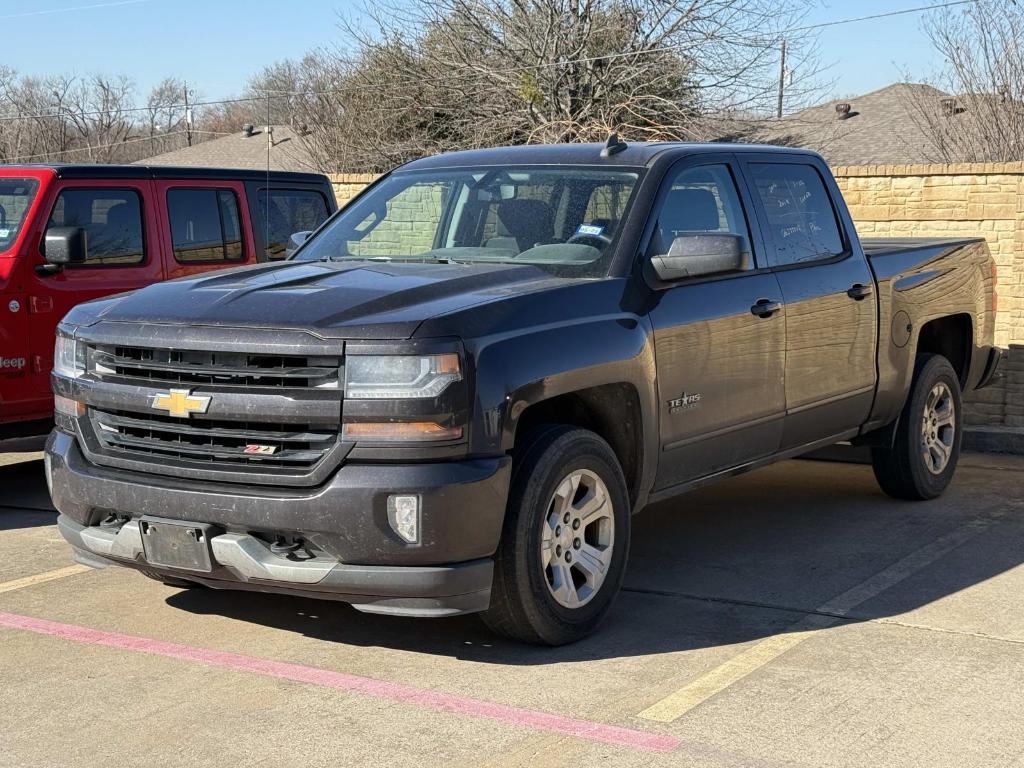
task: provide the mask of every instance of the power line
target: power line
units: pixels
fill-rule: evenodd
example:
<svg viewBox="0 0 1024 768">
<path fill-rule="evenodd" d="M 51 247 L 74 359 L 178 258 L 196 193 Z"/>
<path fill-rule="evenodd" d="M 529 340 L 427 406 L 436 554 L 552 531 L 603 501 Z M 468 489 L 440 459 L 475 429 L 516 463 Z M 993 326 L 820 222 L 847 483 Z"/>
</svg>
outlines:
<svg viewBox="0 0 1024 768">
<path fill-rule="evenodd" d="M 2 163 L 6 163 L 44 158 L 51 158 L 55 156 L 62 156 L 67 154 L 85 152 L 122 146 L 128 144 L 146 141 L 152 141 L 182 134 L 186 131 L 176 131 L 156 136 L 146 136 L 127 139 L 121 141 L 104 144 L 80 147 L 35 154 L 18 156 L 3 159 Z"/>
<path fill-rule="evenodd" d="M 19 13 L 0 15 L 0 20 L 38 16 L 81 11 L 139 4 L 153 2 L 153 0 L 116 0 L 112 2 L 95 3 L 88 5 L 51 9 L 19 12 Z"/>
<path fill-rule="evenodd" d="M 161 105 L 154 107 L 128 107 L 118 110 L 117 114 L 129 114 L 154 110 L 183 109 L 194 107 L 259 102 L 276 97 L 331 96 L 341 93 L 380 89 L 378 84 L 350 84 L 341 85 L 326 91 L 264 91 L 255 96 L 230 98 Z M 948 0 L 944 2 L 800 26 L 777 32 L 772 37 L 752 36 L 734 38 L 731 43 L 760 40 L 773 45 L 795 33 L 898 16 L 978 3 L 981 0 Z M 669 52 L 690 46 L 692 41 L 636 50 L 526 65 L 507 68 L 508 72 L 522 72 L 547 68 L 605 61 Z M 93 117 L 109 115 L 111 111 L 74 111 L 64 107 L 53 111 L 24 115 L 0 116 L 0 123 L 12 121 L 58 117 L 65 114 L 72 114 L 76 117 Z M 74 10 L 149 2 L 154 0 L 122 0 L 114 3 L 105 3 L 66 9 Z M 440 78 L 415 78 L 415 83 L 450 82 Z M 29 13 L 50 13 L 58 11 L 41 11 Z M 12 16 L 0 16 L 1 20 Z"/>
</svg>

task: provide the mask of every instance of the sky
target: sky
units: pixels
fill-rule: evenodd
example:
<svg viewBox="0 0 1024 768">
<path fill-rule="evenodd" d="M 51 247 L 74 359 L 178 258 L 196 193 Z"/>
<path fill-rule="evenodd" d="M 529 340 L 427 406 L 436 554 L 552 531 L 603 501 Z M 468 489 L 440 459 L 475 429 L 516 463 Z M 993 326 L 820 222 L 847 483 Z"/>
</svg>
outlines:
<svg viewBox="0 0 1024 768">
<path fill-rule="evenodd" d="M 30 0 L 16 3 L 0 2 L 0 28 L 5 32 L 0 62 L 24 74 L 43 75 L 59 73 L 129 75 L 142 95 L 164 76 L 183 77 L 202 99 L 214 99 L 239 94 L 249 76 L 276 60 L 299 57 L 311 48 L 343 42 L 337 25 L 338 13 L 358 13 L 359 0 Z M 830 66 L 826 78 L 834 83 L 824 96 L 842 97 L 871 91 L 898 80 L 908 71 L 926 78 L 936 70 L 936 58 L 920 28 L 920 13 L 829 28 L 821 31 L 822 62 Z M 938 0 L 818 0 L 805 23 L 816 23 L 923 5 Z"/>
</svg>

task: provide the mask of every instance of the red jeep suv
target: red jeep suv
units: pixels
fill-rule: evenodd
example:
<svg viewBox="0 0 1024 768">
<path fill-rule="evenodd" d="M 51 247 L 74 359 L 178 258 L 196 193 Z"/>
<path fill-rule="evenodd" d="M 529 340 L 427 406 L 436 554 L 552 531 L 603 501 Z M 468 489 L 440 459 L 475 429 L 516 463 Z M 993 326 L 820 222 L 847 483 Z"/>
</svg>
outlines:
<svg viewBox="0 0 1024 768">
<path fill-rule="evenodd" d="M 337 208 L 328 178 L 317 174 L 193 168 L 94 165 L 0 165 L 0 440 L 42 434 L 49 430 L 53 408 L 50 384 L 55 329 L 59 320 L 76 304 L 103 296 L 133 290 L 152 283 L 205 271 L 284 258 L 291 234 L 317 228 Z"/>
</svg>

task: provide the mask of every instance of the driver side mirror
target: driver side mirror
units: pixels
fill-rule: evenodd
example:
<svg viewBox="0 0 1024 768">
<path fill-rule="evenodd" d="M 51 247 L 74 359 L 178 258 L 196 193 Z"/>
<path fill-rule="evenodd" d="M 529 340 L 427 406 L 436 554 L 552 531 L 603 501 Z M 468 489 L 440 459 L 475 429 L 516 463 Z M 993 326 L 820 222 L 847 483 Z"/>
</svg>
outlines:
<svg viewBox="0 0 1024 768">
<path fill-rule="evenodd" d="M 651 265 L 658 279 L 669 282 L 685 279 L 748 270 L 750 265 L 750 255 L 744 237 L 733 233 L 703 232 L 686 232 L 675 237 L 667 254 L 651 256 Z"/>
<path fill-rule="evenodd" d="M 47 263 L 40 268 L 41 273 L 55 273 L 60 271 L 67 265 L 86 263 L 88 251 L 86 229 L 79 227 L 50 227 L 45 233 L 43 248 L 44 257 Z"/>
<path fill-rule="evenodd" d="M 288 243 L 285 250 L 285 258 L 289 258 L 302 246 L 312 233 L 312 231 L 300 231 L 292 234 L 289 239 Z"/>
</svg>

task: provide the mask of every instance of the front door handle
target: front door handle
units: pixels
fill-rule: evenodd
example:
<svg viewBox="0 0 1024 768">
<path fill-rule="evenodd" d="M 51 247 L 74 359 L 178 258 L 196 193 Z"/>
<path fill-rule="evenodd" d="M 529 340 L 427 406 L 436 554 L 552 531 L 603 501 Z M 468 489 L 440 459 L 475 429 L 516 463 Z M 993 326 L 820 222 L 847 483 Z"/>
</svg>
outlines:
<svg viewBox="0 0 1024 768">
<path fill-rule="evenodd" d="M 752 314 L 762 318 L 767 318 L 780 311 L 782 307 L 781 302 L 768 299 L 759 299 L 751 308 Z"/>
<path fill-rule="evenodd" d="M 858 301 L 862 300 L 872 294 L 874 286 L 857 283 L 850 287 L 847 292 L 847 295 L 851 298 Z"/>
</svg>

